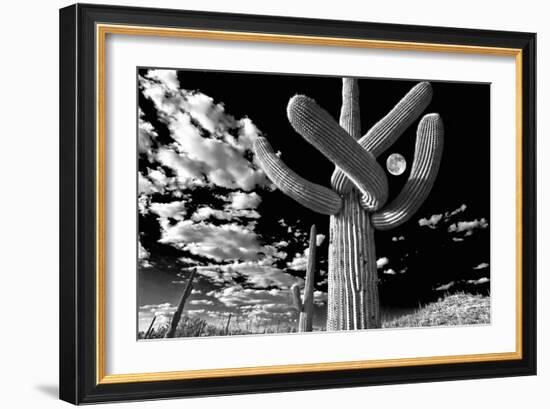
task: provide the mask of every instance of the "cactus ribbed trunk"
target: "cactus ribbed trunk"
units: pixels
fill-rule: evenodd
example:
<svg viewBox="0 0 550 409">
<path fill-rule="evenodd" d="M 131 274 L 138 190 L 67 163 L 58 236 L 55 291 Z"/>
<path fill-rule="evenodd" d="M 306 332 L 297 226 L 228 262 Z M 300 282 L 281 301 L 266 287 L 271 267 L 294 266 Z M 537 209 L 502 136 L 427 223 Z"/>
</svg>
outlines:
<svg viewBox="0 0 550 409">
<path fill-rule="evenodd" d="M 378 292 L 374 232 L 369 216 L 361 206 L 358 192 L 354 190 L 344 196 L 342 211 L 330 219 L 329 267 L 328 278 L 328 304 L 332 307 L 328 309 L 327 326 L 328 331 L 380 328 L 380 315 L 378 305 Z"/>
<path fill-rule="evenodd" d="M 354 188 L 349 192 L 343 194 L 341 212 L 330 217 L 329 270 L 328 281 L 328 304 L 332 306 L 328 309 L 327 328 L 329 331 L 374 328 L 380 327 L 380 315 L 378 305 L 378 292 L 374 232 L 369 215 L 365 210 L 360 201 L 360 193 Z M 344 129 L 356 140 L 361 137 L 361 130 L 359 100 L 359 91 L 356 79 L 344 78 L 342 90 L 342 106 L 340 118 L 340 126 Z"/>
</svg>

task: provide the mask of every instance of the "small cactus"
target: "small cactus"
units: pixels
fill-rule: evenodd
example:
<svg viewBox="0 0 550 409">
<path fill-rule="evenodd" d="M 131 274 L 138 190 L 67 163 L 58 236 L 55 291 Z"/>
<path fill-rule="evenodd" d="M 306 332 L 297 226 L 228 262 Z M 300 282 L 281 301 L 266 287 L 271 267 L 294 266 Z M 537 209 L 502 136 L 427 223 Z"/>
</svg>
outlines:
<svg viewBox="0 0 550 409">
<path fill-rule="evenodd" d="M 148 339 L 150 336 L 153 330 L 153 327 L 156 320 L 156 315 L 154 315 L 149 326 L 147 331 L 146 332 L 144 336 L 144 339 Z"/>
<path fill-rule="evenodd" d="M 429 194 L 437 175 L 443 148 L 443 124 L 438 114 L 425 115 L 418 126 L 413 164 L 406 185 L 394 200 L 386 205 L 389 193 L 387 178 L 376 158 L 391 146 L 428 106 L 432 96 L 432 88 L 428 82 L 422 82 L 413 87 L 390 112 L 361 137 L 361 131 L 358 84 L 356 79 L 343 78 L 342 105 L 339 124 L 310 98 L 298 94 L 289 101 L 287 112 L 290 123 L 297 132 L 335 165 L 330 188 L 309 182 L 292 171 L 274 152 L 266 138 L 260 137 L 255 141 L 255 151 L 260 165 L 272 182 L 284 193 L 311 210 L 330 216 L 327 330 L 377 328 L 381 326 L 379 306 L 374 231 L 394 228 L 408 221 L 420 207 Z M 305 309 L 306 298 L 300 299 L 299 289 L 293 288 L 294 301 L 301 312 Z"/>
<path fill-rule="evenodd" d="M 229 333 L 229 329 L 232 316 L 231 312 L 228 317 L 228 318 L 225 328 L 225 335 L 228 335 Z"/>
<path fill-rule="evenodd" d="M 174 338 L 176 333 L 177 328 L 180 321 L 181 317 L 185 304 L 191 293 L 192 288 L 193 284 L 193 280 L 195 276 L 197 271 L 196 269 L 192 269 L 188 280 L 179 302 L 176 310 L 173 315 L 166 333 L 164 338 Z"/>
<path fill-rule="evenodd" d="M 315 225 L 312 225 L 310 232 L 309 249 L 304 292 L 303 301 L 300 294 L 300 289 L 297 284 L 293 285 L 291 289 L 295 306 L 300 313 L 299 318 L 299 323 L 298 327 L 300 332 L 311 332 L 313 329 L 313 312 L 314 290 L 314 284 L 316 264 L 316 238 L 317 234 Z"/>
</svg>

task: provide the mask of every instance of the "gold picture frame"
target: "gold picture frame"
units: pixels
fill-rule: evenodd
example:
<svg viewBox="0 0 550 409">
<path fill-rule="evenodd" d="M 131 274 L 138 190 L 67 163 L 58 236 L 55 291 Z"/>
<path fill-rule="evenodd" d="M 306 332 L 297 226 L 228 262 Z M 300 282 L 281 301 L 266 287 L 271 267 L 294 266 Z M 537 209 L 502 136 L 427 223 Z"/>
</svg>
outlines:
<svg viewBox="0 0 550 409">
<path fill-rule="evenodd" d="M 170 396 L 185 396 L 210 393 L 199 386 L 190 387 L 184 382 L 202 380 L 214 382 L 229 378 L 239 379 L 246 383 L 249 391 L 269 390 L 264 383 L 254 386 L 254 381 L 264 377 L 296 376 L 296 389 L 300 388 L 300 380 L 308 375 L 320 375 L 319 387 L 336 386 L 331 380 L 338 373 L 361 372 L 360 383 L 372 374 L 370 383 L 376 384 L 377 372 L 368 371 L 406 368 L 409 374 L 418 366 L 445 367 L 444 379 L 455 379 L 463 376 L 460 370 L 479 368 L 479 374 L 491 368 L 495 376 L 534 372 L 534 291 L 534 226 L 531 221 L 533 217 L 534 169 L 531 163 L 525 163 L 525 158 L 531 159 L 534 136 L 534 97 L 532 93 L 534 78 L 534 35 L 523 33 L 466 32 L 455 29 L 425 29 L 412 26 L 397 36 L 390 25 L 372 27 L 367 23 L 355 23 L 360 29 L 353 38 L 342 36 L 343 24 L 333 27 L 332 22 L 316 22 L 316 34 L 286 34 L 298 31 L 303 22 L 298 19 L 272 18 L 276 27 L 264 32 L 245 28 L 229 29 L 237 19 L 247 19 L 250 29 L 266 23 L 251 16 L 226 15 L 222 24 L 216 16 L 209 27 L 195 27 L 204 20 L 205 13 L 175 12 L 170 23 L 165 20 L 165 15 L 159 10 L 77 5 L 61 10 L 61 36 L 73 36 L 71 47 L 62 48 L 62 72 L 71 66 L 76 83 L 82 81 L 81 88 L 61 90 L 62 113 L 78 133 L 62 129 L 61 142 L 76 145 L 79 138 L 93 138 L 90 145 L 95 147 L 96 155 L 85 160 L 91 168 L 86 175 L 87 189 L 95 191 L 94 214 L 88 215 L 94 221 L 93 244 L 94 262 L 91 270 L 77 271 L 62 263 L 61 280 L 66 282 L 69 274 L 74 282 L 69 287 L 78 293 L 79 274 L 87 274 L 85 281 L 91 283 L 89 275 L 93 272 L 94 296 L 91 301 L 87 295 L 86 307 L 77 296 L 69 302 L 63 298 L 67 290 L 62 286 L 62 312 L 69 317 L 75 316 L 75 311 L 94 305 L 95 316 L 87 318 L 84 325 L 95 332 L 93 346 L 88 340 L 78 356 L 72 348 L 62 355 L 61 398 L 74 403 Z M 516 346 L 514 352 L 338 362 L 143 373 L 107 374 L 105 370 L 105 182 L 105 106 L 105 46 L 108 36 L 150 36 L 300 45 L 309 45 L 507 56 L 515 58 L 516 160 Z M 94 130 L 79 134 L 77 108 L 74 97 L 85 88 L 81 98 L 94 98 L 93 107 L 87 106 L 87 112 L 95 112 Z M 62 345 L 74 341 L 76 322 L 64 326 L 62 321 Z M 68 188 L 61 192 L 63 199 L 77 210 L 83 206 L 75 199 L 75 192 Z M 74 225 L 62 219 L 62 240 L 74 240 Z M 79 68 L 75 49 L 94 60 Z M 67 159 L 62 156 L 62 169 L 74 173 L 74 158 Z M 155 386 L 162 382 L 173 382 L 173 393 L 168 394 Z M 289 390 L 288 385 L 277 388 L 277 379 L 271 381 L 270 390 Z M 148 384 L 148 395 L 140 394 L 139 384 Z M 232 392 L 229 384 L 225 390 L 220 383 L 216 393 Z M 378 30 L 377 38 L 369 38 L 367 33 Z M 447 41 L 451 32 L 458 40 L 454 43 Z M 77 369 L 82 372 L 75 379 L 70 376 Z M 417 41 L 418 33 L 431 40 Z M 75 364 L 64 370 L 67 360 Z M 351 376 L 350 385 L 358 380 Z M 77 333 L 77 340 L 85 334 Z"/>
</svg>

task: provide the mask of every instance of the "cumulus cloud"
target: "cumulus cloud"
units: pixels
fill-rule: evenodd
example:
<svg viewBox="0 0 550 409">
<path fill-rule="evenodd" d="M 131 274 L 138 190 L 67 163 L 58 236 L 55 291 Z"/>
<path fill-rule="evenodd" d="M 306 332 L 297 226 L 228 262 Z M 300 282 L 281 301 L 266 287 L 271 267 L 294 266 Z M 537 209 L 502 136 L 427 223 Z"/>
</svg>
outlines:
<svg viewBox="0 0 550 409">
<path fill-rule="evenodd" d="M 287 267 L 292 270 L 297 271 L 305 271 L 307 268 L 308 258 L 309 252 L 309 248 L 308 248 L 303 252 L 305 253 L 299 253 L 295 254 L 294 258 L 289 262 L 287 262 Z"/>
<path fill-rule="evenodd" d="M 149 195 L 158 191 L 152 182 L 147 178 L 140 172 L 139 174 L 138 172 L 138 193 L 141 194 Z"/>
<path fill-rule="evenodd" d="M 166 218 L 172 218 L 176 220 L 183 220 L 186 213 L 185 208 L 185 201 L 173 201 L 175 202 L 163 203 L 151 203 L 149 207 L 150 211 L 156 214 L 161 217 Z"/>
<path fill-rule="evenodd" d="M 389 263 L 389 259 L 386 257 L 382 257 L 378 259 L 377 258 L 376 264 L 377 268 L 381 268 L 385 266 Z"/>
<path fill-rule="evenodd" d="M 321 234 L 317 234 L 316 237 L 316 244 L 317 246 L 321 246 L 324 241 L 326 237 L 325 235 Z"/>
<path fill-rule="evenodd" d="M 261 257 L 261 253 L 268 251 L 265 247 L 260 245 L 257 235 L 247 227 L 233 223 L 223 225 L 219 226 L 202 222 L 195 223 L 191 220 L 184 220 L 172 225 L 165 223 L 162 226 L 162 236 L 159 242 L 172 245 L 197 255 L 213 259 L 217 261 L 240 260 L 257 260 Z"/>
<path fill-rule="evenodd" d="M 263 312 L 285 312 L 293 310 L 289 292 L 276 289 L 267 290 L 263 289 L 258 289 L 244 288 L 240 285 L 228 286 L 222 289 L 209 292 L 208 295 L 215 298 L 227 307 L 235 307 L 244 312 L 248 317 L 252 311 Z"/>
<path fill-rule="evenodd" d="M 445 218 L 447 219 L 458 214 L 463 212 L 466 210 L 467 206 L 466 204 L 463 204 L 459 207 L 451 211 L 445 212 Z"/>
<path fill-rule="evenodd" d="M 213 208 L 205 205 L 197 209 L 191 217 L 191 220 L 195 221 L 195 222 L 207 220 L 210 218 L 214 218 L 218 220 L 224 220 L 228 221 L 240 218 L 256 219 L 260 218 L 260 214 L 254 210 L 235 210 L 230 208 L 226 208 L 222 210 Z"/>
<path fill-rule="evenodd" d="M 328 295 L 327 292 L 317 290 L 315 291 L 314 292 L 314 303 L 317 305 L 322 305 L 326 304 L 328 299 Z"/>
<path fill-rule="evenodd" d="M 179 82 L 177 78 L 177 72 L 174 70 L 158 69 L 153 70 L 148 70 L 147 77 L 151 79 L 156 80 L 162 83 L 167 88 L 173 90 L 178 90 L 179 86 L 180 86 Z"/>
<path fill-rule="evenodd" d="M 238 120 L 226 113 L 223 105 L 215 102 L 212 98 L 199 92 L 179 89 L 179 83 L 174 73 L 170 73 L 166 70 L 153 70 L 138 79 L 143 95 L 154 103 L 160 120 L 166 124 L 175 143 L 159 148 L 156 157 L 158 161 L 175 172 L 180 187 L 202 186 L 206 184 L 225 188 L 249 191 L 258 186 L 265 187 L 271 185 L 262 170 L 251 161 L 253 143 L 260 132 L 249 118 Z"/>
<path fill-rule="evenodd" d="M 142 329 L 144 325 L 149 325 L 154 316 L 156 317 L 155 322 L 155 326 L 163 325 L 170 322 L 172 316 L 176 309 L 176 307 L 169 303 L 163 303 L 159 304 L 153 304 L 143 305 L 139 307 L 140 326 Z"/>
<path fill-rule="evenodd" d="M 230 286 L 235 284 L 235 278 L 239 277 L 245 281 L 248 285 L 257 288 L 288 289 L 295 283 L 303 283 L 303 279 L 293 276 L 285 271 L 271 265 L 266 264 L 265 260 L 259 261 L 237 262 L 229 264 L 221 264 L 193 267 L 197 269 L 198 274 L 206 278 L 212 283 L 222 286 Z M 206 295 L 212 296 L 211 292 Z"/>
<path fill-rule="evenodd" d="M 261 197 L 255 192 L 248 193 L 242 192 L 231 192 L 229 196 L 230 206 L 232 209 L 239 210 L 252 209 L 256 209 L 261 202 Z"/>
<path fill-rule="evenodd" d="M 456 215 L 464 212 L 467 208 L 467 204 L 463 204 L 455 209 L 438 214 L 434 214 L 427 218 L 421 218 L 418 222 L 421 227 L 423 226 L 432 229 L 436 229 L 439 223 L 443 221 L 447 222 L 451 218 Z M 400 237 L 392 241 L 397 241 L 400 239 L 404 239 L 404 237 Z"/>
<path fill-rule="evenodd" d="M 436 228 L 438 223 L 442 220 L 443 216 L 443 214 L 433 214 L 429 219 L 425 218 L 421 218 L 418 222 L 419 226 L 424 226 L 429 228 L 434 229 Z"/>
<path fill-rule="evenodd" d="M 391 268 L 388 269 L 383 271 L 384 274 L 391 275 L 395 275 L 397 274 L 396 271 Z"/>
<path fill-rule="evenodd" d="M 472 221 L 460 221 L 449 226 L 448 232 L 455 233 L 464 233 L 465 237 L 471 235 L 475 229 L 484 229 L 488 227 L 488 223 L 484 217 L 480 219 L 476 219 Z"/>
<path fill-rule="evenodd" d="M 485 269 L 490 266 L 489 265 L 489 264 L 485 262 L 483 262 L 477 265 L 478 266 L 473 267 L 474 270 L 478 270 Z"/>
<path fill-rule="evenodd" d="M 392 236 L 392 241 L 394 242 L 401 241 L 405 240 L 405 237 L 403 236 L 394 236 L 393 238 Z"/>
<path fill-rule="evenodd" d="M 467 282 L 470 284 L 478 285 L 490 282 L 490 279 L 486 277 L 482 277 L 482 278 L 475 280 L 468 280 Z"/>
<path fill-rule="evenodd" d="M 261 262 L 243 262 L 241 263 L 235 263 L 230 266 L 229 267 L 236 272 L 246 277 L 248 283 L 256 287 L 275 287 L 281 289 L 288 289 L 295 283 L 300 283 L 304 281 L 278 268 L 268 265 L 262 265 Z"/>
<path fill-rule="evenodd" d="M 440 286 L 435 289 L 437 291 L 445 291 L 451 288 L 451 287 L 455 285 L 455 283 L 456 282 L 452 281 L 450 283 L 444 284 Z"/>
<path fill-rule="evenodd" d="M 138 261 L 140 266 L 145 268 L 152 267 L 152 265 L 149 261 L 150 254 L 142 245 L 140 241 L 138 241 Z"/>
<path fill-rule="evenodd" d="M 150 159 L 152 159 L 152 150 L 153 144 L 158 135 L 151 124 L 143 119 L 143 113 L 140 109 L 139 113 L 138 126 L 138 152 L 145 155 Z"/>
<path fill-rule="evenodd" d="M 210 305 L 208 306 L 214 305 L 214 302 L 212 300 L 202 299 L 197 299 L 193 300 L 190 300 L 189 303 L 191 305 Z"/>
</svg>

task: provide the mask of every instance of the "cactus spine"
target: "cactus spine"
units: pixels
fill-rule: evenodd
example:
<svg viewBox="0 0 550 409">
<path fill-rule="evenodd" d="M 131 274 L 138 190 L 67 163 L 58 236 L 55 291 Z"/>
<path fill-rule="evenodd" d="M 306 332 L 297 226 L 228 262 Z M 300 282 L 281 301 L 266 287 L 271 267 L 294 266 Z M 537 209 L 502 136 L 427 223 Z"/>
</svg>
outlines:
<svg viewBox="0 0 550 409">
<path fill-rule="evenodd" d="M 384 172 L 375 158 L 388 149 L 421 114 L 430 102 L 432 95 L 431 85 L 426 82 L 419 83 L 408 92 L 390 112 L 361 137 L 359 94 L 357 79 L 343 78 L 342 105 L 339 125 L 309 97 L 298 95 L 290 99 L 287 111 L 289 121 L 295 130 L 334 164 L 335 168 L 331 180 L 331 189 L 307 181 L 288 168 L 274 152 L 267 140 L 261 136 L 255 143 L 255 149 L 259 162 L 267 175 L 279 189 L 309 209 L 330 216 L 327 330 L 376 328 L 381 326 L 379 308 L 374 231 L 394 228 L 404 223 L 414 215 L 429 194 L 438 172 L 443 146 L 443 124 L 438 114 L 426 114 L 418 124 L 414 158 L 410 174 L 404 188 L 392 202 L 385 206 L 388 196 L 388 183 Z M 299 290 L 293 288 L 295 301 L 299 301 Z"/>
<path fill-rule="evenodd" d="M 305 283 L 303 301 L 300 294 L 300 287 L 296 284 L 292 286 L 292 293 L 295 305 L 299 312 L 299 323 L 298 328 L 299 332 L 311 332 L 313 329 L 313 312 L 314 290 L 314 284 L 316 265 L 316 249 L 317 245 L 316 240 L 317 234 L 315 225 L 312 225 L 310 230 L 309 249 Z"/>
<path fill-rule="evenodd" d="M 178 306 L 172 317 L 170 324 L 164 338 L 174 338 L 176 333 L 177 328 L 180 321 L 181 317 L 185 304 L 191 293 L 192 288 L 193 284 L 193 280 L 196 274 L 197 269 L 193 269 L 190 275 L 185 288 L 179 301 Z"/>
</svg>

